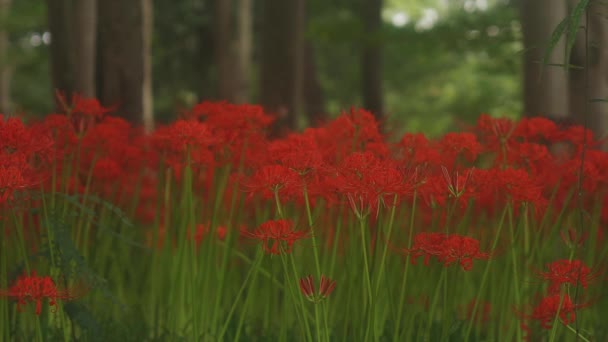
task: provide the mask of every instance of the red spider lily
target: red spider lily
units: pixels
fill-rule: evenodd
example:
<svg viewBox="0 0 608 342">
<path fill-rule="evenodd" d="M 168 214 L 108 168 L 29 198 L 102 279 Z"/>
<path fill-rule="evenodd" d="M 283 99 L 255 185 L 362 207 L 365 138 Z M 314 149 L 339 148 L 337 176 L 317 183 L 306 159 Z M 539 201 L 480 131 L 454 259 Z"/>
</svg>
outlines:
<svg viewBox="0 0 608 342">
<path fill-rule="evenodd" d="M 474 162 L 477 158 L 482 149 L 480 144 L 477 140 L 476 136 L 472 133 L 466 132 L 460 133 L 446 133 L 439 142 L 439 147 L 443 163 L 453 168 L 457 162 L 463 159 L 469 162 Z"/>
<path fill-rule="evenodd" d="M 531 320 L 538 321 L 543 329 L 551 329 L 551 328 L 559 309 L 559 318 L 564 326 L 574 322 L 576 318 L 576 311 L 589 305 L 588 303 L 580 304 L 574 304 L 568 294 L 561 295 L 557 293 L 555 294 L 550 294 L 542 299 L 533 310 L 531 314 L 523 314 L 522 318 L 526 320 Z M 526 324 L 522 324 L 523 330 L 529 330 Z"/>
<path fill-rule="evenodd" d="M 85 98 L 78 94 L 74 94 L 72 97 L 72 114 L 81 114 L 98 118 L 100 118 L 107 113 L 113 111 L 116 107 L 104 107 L 100 104 L 98 100 L 94 98 Z"/>
<path fill-rule="evenodd" d="M 307 277 L 301 278 L 299 283 L 301 292 L 305 295 L 307 299 L 313 302 L 317 303 L 326 298 L 332 293 L 336 285 L 336 281 L 328 278 L 323 275 L 321 277 L 319 292 L 317 293 L 314 286 L 313 279 L 312 275 L 308 275 Z"/>
<path fill-rule="evenodd" d="M 513 133 L 514 136 L 521 137 L 527 141 L 533 141 L 541 143 L 545 143 L 553 140 L 559 130 L 555 122 L 549 119 L 541 117 L 531 117 L 527 118 L 525 117 L 520 119 Z"/>
<path fill-rule="evenodd" d="M 279 193 L 289 192 L 290 189 L 299 183 L 298 173 L 284 166 L 278 165 L 266 165 L 257 170 L 253 175 L 242 182 L 245 192 L 252 194 L 259 193 L 264 198 L 269 199 L 274 198 L 276 192 L 281 192 Z"/>
<path fill-rule="evenodd" d="M 508 151 L 514 142 L 513 137 L 513 133 L 515 129 L 515 125 L 512 120 L 505 118 L 493 118 L 486 114 L 482 114 L 479 118 L 476 127 L 480 135 L 482 142 L 484 142 L 489 151 L 501 153 L 502 158 L 498 158 L 497 162 L 504 162 L 503 148 Z"/>
<path fill-rule="evenodd" d="M 293 222 L 289 220 L 271 220 L 262 224 L 253 232 L 244 231 L 243 235 L 250 238 L 259 240 L 263 242 L 263 248 L 266 253 L 277 255 L 285 253 L 290 253 L 293 245 L 296 241 L 308 237 L 309 232 L 301 231 L 295 231 Z"/>
<path fill-rule="evenodd" d="M 579 260 L 572 260 L 572 261 L 564 259 L 565 260 L 558 260 L 548 264 L 547 265 L 548 272 L 540 272 L 538 273 L 540 277 L 550 282 L 549 293 L 554 294 L 559 293 L 561 285 L 567 284 L 569 285 L 576 286 L 579 284 L 586 289 L 590 281 L 599 276 L 598 272 L 593 273 L 589 267 Z"/>
<path fill-rule="evenodd" d="M 438 261 L 443 263 L 446 267 L 454 263 L 459 263 L 463 270 L 467 271 L 472 269 L 474 259 L 482 260 L 490 258 L 490 253 L 481 252 L 478 240 L 465 236 L 461 236 L 456 234 L 448 235 L 444 233 L 429 233 L 424 232 L 416 234 L 412 248 L 405 251 L 412 256 L 411 262 L 415 265 L 417 257 L 424 256 L 424 264 L 428 265 L 431 257 L 435 257 Z"/>
<path fill-rule="evenodd" d="M 26 182 L 21 171 L 15 167 L 0 167 L 0 205 L 7 201 L 12 200 L 14 191 L 23 187 Z"/>
<path fill-rule="evenodd" d="M 80 114 L 96 118 L 100 118 L 107 113 L 115 110 L 115 107 L 102 107 L 98 100 L 94 98 L 86 98 L 77 93 L 73 93 L 71 99 L 71 104 L 68 104 L 66 97 L 64 93 L 60 91 L 56 91 L 56 96 L 65 111 L 74 114 Z"/>
<path fill-rule="evenodd" d="M 415 133 L 406 133 L 398 144 L 398 146 L 401 150 L 401 157 L 406 164 L 407 167 L 414 167 L 425 164 L 434 165 L 439 165 L 442 161 L 442 157 L 435 147 L 436 146 L 421 133 L 413 134 Z"/>
<path fill-rule="evenodd" d="M 323 165 L 322 155 L 314 139 L 310 134 L 306 135 L 301 135 L 291 134 L 286 139 L 273 141 L 268 146 L 271 162 L 276 162 L 288 168 L 293 170 L 297 173 L 302 176 L 306 175 L 315 170 L 318 170 Z"/>
<path fill-rule="evenodd" d="M 35 311 L 36 315 L 40 315 L 42 310 L 42 300 L 47 299 L 50 306 L 56 308 L 57 300 L 69 301 L 74 300 L 82 295 L 82 291 L 68 290 L 59 290 L 50 276 L 39 277 L 34 270 L 29 276 L 24 274 L 17 279 L 13 286 L 6 290 L 0 290 L 0 297 L 7 297 L 17 300 L 17 309 L 22 312 L 23 306 L 30 302 L 35 303 L 36 307 Z"/>
<path fill-rule="evenodd" d="M 399 196 L 410 194 L 413 190 L 414 186 L 413 182 L 414 178 L 405 176 L 392 162 L 380 160 L 370 152 L 359 152 L 350 154 L 337 169 L 337 176 L 330 181 L 337 191 L 347 197 L 353 211 L 358 218 L 363 218 L 373 211 L 377 216 L 380 206 L 392 202 L 395 195 Z"/>
</svg>

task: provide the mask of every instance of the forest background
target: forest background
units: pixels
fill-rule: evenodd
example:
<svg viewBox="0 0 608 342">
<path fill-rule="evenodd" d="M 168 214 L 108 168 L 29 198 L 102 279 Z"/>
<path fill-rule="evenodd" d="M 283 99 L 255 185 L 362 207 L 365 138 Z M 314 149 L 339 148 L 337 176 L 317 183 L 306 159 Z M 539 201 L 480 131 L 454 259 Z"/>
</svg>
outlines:
<svg viewBox="0 0 608 342">
<path fill-rule="evenodd" d="M 605 19 L 606 6 L 597 1 L 589 1 L 590 20 L 587 50 L 582 32 L 569 44 L 566 35 L 550 44 L 553 30 L 570 14 L 579 1 L 573 0 L 244 0 L 103 0 L 0 0 L 0 112 L 29 117 L 57 111 L 55 89 L 97 98 L 106 106 L 118 105 L 116 113 L 134 123 L 144 123 L 150 128 L 156 123 L 169 122 L 196 103 L 205 100 L 225 100 L 237 103 L 259 103 L 278 116 L 276 130 L 296 129 L 322 122 L 353 106 L 361 106 L 373 112 L 384 124 L 385 130 L 399 135 L 405 131 L 420 132 L 433 136 L 460 129 L 476 120 L 480 113 L 516 118 L 525 115 L 543 115 L 564 123 L 582 123 L 586 98 L 605 98 L 608 91 L 608 56 L 605 51 L 608 24 Z M 591 128 L 600 136 L 608 129 L 607 109 L 599 99 L 588 108 Z M 585 85 L 582 68 L 586 59 L 590 77 Z M 571 68 L 563 68 L 567 59 Z"/>
</svg>

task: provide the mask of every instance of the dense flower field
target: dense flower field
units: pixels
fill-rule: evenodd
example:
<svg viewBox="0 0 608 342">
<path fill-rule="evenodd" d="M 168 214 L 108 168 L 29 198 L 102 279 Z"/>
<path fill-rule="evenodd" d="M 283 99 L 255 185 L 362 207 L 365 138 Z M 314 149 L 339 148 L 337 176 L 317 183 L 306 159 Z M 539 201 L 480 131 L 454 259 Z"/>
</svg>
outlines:
<svg viewBox="0 0 608 342">
<path fill-rule="evenodd" d="M 273 120 L 260 106 L 202 102 L 172 123 L 148 133 L 112 115 L 95 100 L 74 96 L 65 103 L 65 111 L 28 124 L 10 116 L 0 119 L 0 340 L 199 341 L 345 341 L 420 341 L 556 340 L 608 341 L 606 321 L 608 302 L 603 292 L 606 279 L 608 204 L 608 154 L 598 149 L 591 132 L 581 127 L 559 127 L 544 118 L 527 118 L 516 122 L 482 115 L 474 127 L 431 140 L 420 134 L 407 134 L 396 140 L 382 135 L 370 112 L 353 108 L 323 126 L 272 139 L 266 133 Z"/>
</svg>

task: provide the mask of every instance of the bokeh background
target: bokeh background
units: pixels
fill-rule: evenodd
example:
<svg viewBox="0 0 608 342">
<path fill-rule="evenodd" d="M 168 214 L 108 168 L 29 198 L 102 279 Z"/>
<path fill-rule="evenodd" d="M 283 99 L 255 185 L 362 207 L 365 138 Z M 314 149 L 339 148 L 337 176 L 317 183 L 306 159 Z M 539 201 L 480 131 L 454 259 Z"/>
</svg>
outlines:
<svg viewBox="0 0 608 342">
<path fill-rule="evenodd" d="M 106 106 L 118 105 L 116 113 L 136 123 L 168 122 L 199 101 L 212 100 L 261 104 L 280 118 L 275 128 L 280 131 L 313 125 L 356 105 L 371 111 L 382 121 L 386 132 L 421 132 L 434 136 L 464 127 L 483 113 L 498 116 L 544 115 L 564 123 L 581 122 L 586 112 L 594 119 L 588 123 L 600 135 L 606 128 L 604 108 L 598 99 L 586 107 L 587 100 L 604 98 L 608 89 L 608 56 L 603 48 L 608 32 L 606 20 L 600 19 L 606 10 L 601 1 L 590 1 L 589 26 L 583 13 L 575 13 L 579 0 L 197 0 L 0 0 L 0 112 L 29 117 L 58 111 L 55 90 L 97 98 Z M 587 36 L 581 28 L 573 38 L 551 39 L 554 28 L 564 21 L 576 26 L 590 27 Z M 564 68 L 566 59 L 572 67 Z"/>
</svg>

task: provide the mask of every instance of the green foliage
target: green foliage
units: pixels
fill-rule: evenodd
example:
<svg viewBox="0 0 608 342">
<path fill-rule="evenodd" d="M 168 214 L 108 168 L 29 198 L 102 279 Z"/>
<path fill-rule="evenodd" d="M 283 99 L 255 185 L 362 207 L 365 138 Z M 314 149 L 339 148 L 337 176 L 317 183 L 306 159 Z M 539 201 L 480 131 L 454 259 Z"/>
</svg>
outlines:
<svg viewBox="0 0 608 342">
<path fill-rule="evenodd" d="M 521 110 L 521 32 L 516 9 L 509 3 L 493 1 L 487 10 L 470 13 L 464 10 L 461 1 L 441 9 L 440 3 L 389 1 L 387 6 L 410 11 L 414 19 L 419 17 L 422 9 L 436 7 L 442 16 L 432 28 L 427 30 L 417 30 L 414 20 L 404 27 L 396 27 L 386 21 L 380 38 L 383 42 L 384 86 L 387 114 L 392 121 L 391 130 L 398 134 L 404 131 L 420 131 L 432 135 L 438 135 L 448 130 L 460 129 L 463 123 L 472 123 L 481 112 L 497 116 L 518 116 Z M 345 8 L 334 2 L 334 8 L 329 4 L 312 8 L 318 11 L 310 15 L 308 35 L 315 45 L 319 66 L 319 73 L 322 86 L 328 95 L 329 112 L 336 114 L 342 109 L 361 104 L 359 44 L 362 32 L 362 26 L 353 6 Z"/>
<path fill-rule="evenodd" d="M 51 111 L 53 98 L 50 77 L 48 45 L 31 46 L 30 40 L 35 34 L 39 37 L 46 31 L 46 5 L 44 1 L 28 0 L 12 1 L 10 12 L 2 26 L 9 32 L 8 64 L 12 68 L 11 91 L 14 113 L 47 113 Z"/>
<path fill-rule="evenodd" d="M 482 112 L 498 115 L 517 116 L 521 109 L 521 35 L 516 7 L 508 1 L 488 0 L 488 9 L 468 12 L 464 9 L 465 1 L 422 0 L 418 1 L 385 0 L 384 26 L 380 36 L 371 37 L 383 41 L 384 83 L 386 107 L 395 131 L 421 131 L 434 135 L 459 127 L 460 122 L 469 123 Z M 182 1 L 154 0 L 153 69 L 154 103 L 157 120 L 166 122 L 201 99 L 215 98 L 216 70 L 214 65 L 213 10 L 211 1 Z M 306 37 L 313 42 L 318 69 L 317 73 L 327 100 L 327 111 L 335 115 L 348 107 L 361 105 L 360 42 L 369 38 L 363 28 L 359 11 L 361 1 L 334 0 L 330 1 L 313 0 L 308 3 Z M 44 2 L 29 0 L 14 1 L 10 16 L 3 24 L 11 33 L 11 63 L 14 68 L 12 84 L 13 101 L 17 112 L 47 113 L 52 110 L 52 96 L 49 72 L 49 51 L 46 45 L 34 47 L 27 43 L 32 34 L 46 32 L 46 7 Z M 417 30 L 416 23 L 429 7 L 437 11 L 439 19 L 429 30 Z M 390 23 L 390 15 L 404 10 L 411 21 L 405 26 L 397 28 Z M 254 62 L 258 62 L 258 39 L 254 37 Z M 254 29 L 259 27 L 259 12 L 256 6 Z M 256 94 L 258 85 L 253 82 L 252 93 Z"/>
</svg>

